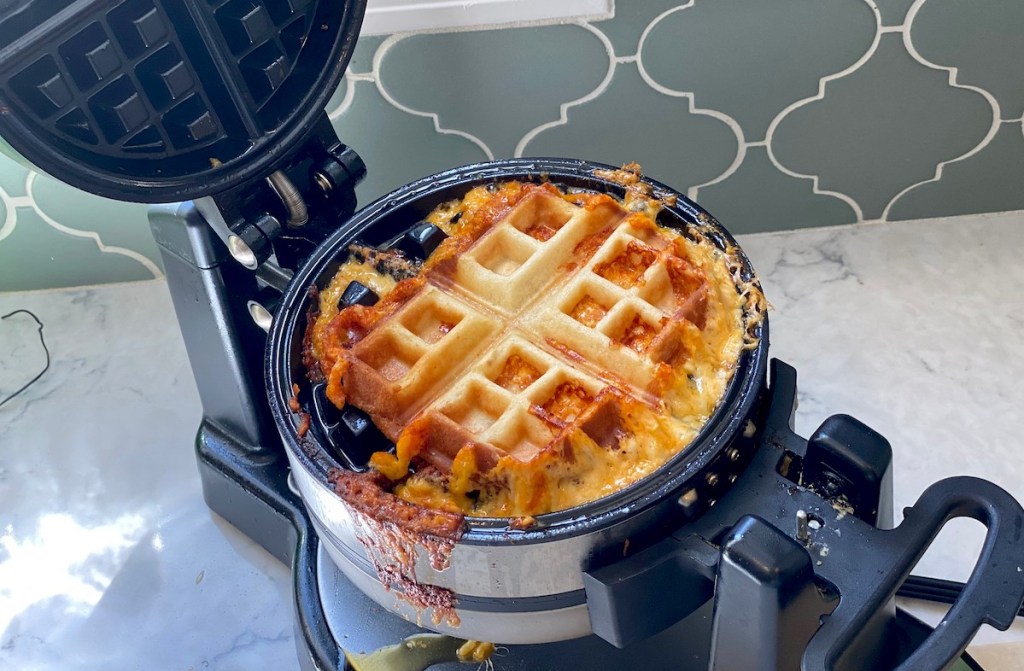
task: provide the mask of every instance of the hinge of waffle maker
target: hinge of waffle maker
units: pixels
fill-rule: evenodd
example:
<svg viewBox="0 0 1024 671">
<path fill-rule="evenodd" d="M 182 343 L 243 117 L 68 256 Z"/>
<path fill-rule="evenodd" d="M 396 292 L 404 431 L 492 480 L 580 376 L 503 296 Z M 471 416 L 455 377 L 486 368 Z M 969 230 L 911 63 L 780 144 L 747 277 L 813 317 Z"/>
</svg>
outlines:
<svg viewBox="0 0 1024 671">
<path fill-rule="evenodd" d="M 268 178 L 240 184 L 224 192 L 187 203 L 153 206 L 150 211 L 150 227 L 158 244 L 207 419 L 251 446 L 276 444 L 276 435 L 266 411 L 262 379 L 250 379 L 261 371 L 265 339 L 278 299 L 295 269 L 316 245 L 350 216 L 356 207 L 355 185 L 366 173 L 360 156 L 338 141 L 325 113 L 305 143 Z M 302 212 L 304 221 L 295 219 L 296 210 Z"/>
<path fill-rule="evenodd" d="M 279 169 L 301 196 L 309 221 L 288 225 L 288 207 L 283 196 L 266 179 L 239 186 L 225 193 L 180 204 L 152 206 L 149 221 L 161 253 L 167 280 L 202 402 L 203 416 L 194 444 L 206 505 L 279 559 L 304 576 L 309 572 L 300 565 L 311 556 L 312 532 L 298 495 L 289 491 L 287 462 L 267 407 L 262 373 L 267 330 L 275 314 L 280 293 L 303 258 L 329 231 L 343 223 L 355 208 L 354 187 L 366 172 L 360 157 L 336 139 L 324 113 L 307 141 Z M 340 668 L 339 654 L 319 609 L 296 620 L 296 639 L 303 668 Z M 256 234 L 255 264 L 243 264 L 231 250 L 233 235 L 242 239 Z M 296 581 L 296 603 L 319 603 L 308 582 Z"/>
<path fill-rule="evenodd" d="M 354 188 L 367 172 L 364 163 L 354 151 L 338 141 L 327 115 L 322 114 L 307 141 L 272 173 L 264 179 L 242 183 L 228 190 L 197 201 L 197 207 L 227 247 L 234 260 L 257 274 L 261 281 L 279 291 L 283 291 L 292 270 L 321 242 L 354 212 L 356 203 Z"/>
<path fill-rule="evenodd" d="M 289 489 L 288 465 L 266 403 L 262 370 L 267 336 L 282 292 L 308 253 L 352 214 L 356 205 L 355 186 L 367 172 L 361 158 L 337 138 L 325 113 L 321 115 L 308 139 L 271 177 L 240 185 L 217 195 L 183 203 L 150 207 L 150 226 L 158 246 L 203 408 L 203 417 L 194 443 L 206 505 L 299 574 L 308 576 L 315 541 L 299 497 Z M 297 618 L 295 632 L 302 668 L 340 668 L 340 655 L 319 609 Z M 320 603 L 313 583 L 296 580 L 296 604 Z M 305 212 L 305 222 L 293 218 L 296 209 Z"/>
</svg>

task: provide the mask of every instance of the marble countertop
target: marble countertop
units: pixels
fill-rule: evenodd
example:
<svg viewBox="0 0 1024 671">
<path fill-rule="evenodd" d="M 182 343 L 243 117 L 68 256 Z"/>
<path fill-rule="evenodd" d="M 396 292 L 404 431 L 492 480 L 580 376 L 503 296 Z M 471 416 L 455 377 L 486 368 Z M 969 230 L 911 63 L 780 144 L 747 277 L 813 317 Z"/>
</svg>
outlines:
<svg viewBox="0 0 1024 671">
<path fill-rule="evenodd" d="M 42 292 L 0 294 L 0 316 L 24 308 L 39 316 L 52 360 L 49 371 L 26 392 L 0 408 L 0 667 L 16 669 L 247 669 L 296 669 L 288 569 L 204 507 L 191 446 L 201 410 L 164 282 L 153 282 Z M 895 450 L 896 510 L 912 503 L 927 485 L 948 475 L 969 474 L 992 480 L 1024 501 L 1024 461 L 1018 427 L 1024 396 L 1024 320 L 1019 287 L 1024 285 L 1024 213 L 752 235 L 741 238 L 772 302 L 772 354 L 796 366 L 801 376 L 797 431 L 806 436 L 830 413 L 852 414 L 887 436 Z M 20 312 L 0 321 L 0 399 L 29 380 L 46 361 L 32 317 Z M 979 523 L 955 521 L 944 530 L 916 573 L 965 580 L 983 536 Z M 990 669 L 1017 669 L 1024 654 L 1024 623 L 1004 634 L 984 628 L 970 649 Z M 942 610 L 908 601 L 915 613 L 935 622 Z"/>
</svg>

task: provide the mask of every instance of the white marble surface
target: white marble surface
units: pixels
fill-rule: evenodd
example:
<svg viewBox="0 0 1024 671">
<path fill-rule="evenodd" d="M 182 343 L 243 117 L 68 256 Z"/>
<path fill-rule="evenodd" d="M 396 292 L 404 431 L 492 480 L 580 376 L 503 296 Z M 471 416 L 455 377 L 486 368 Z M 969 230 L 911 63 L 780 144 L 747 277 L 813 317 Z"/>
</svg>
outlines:
<svg viewBox="0 0 1024 671">
<path fill-rule="evenodd" d="M 49 372 L 27 392 L 0 408 L 0 668 L 23 669 L 296 669 L 287 569 L 207 510 L 202 500 L 191 445 L 201 411 L 164 283 L 146 282 L 96 288 L 0 295 L 0 315 L 25 307 L 40 316 L 53 361 Z M 1017 426 L 1024 399 L 1024 321 L 1019 287 L 1024 285 L 1024 214 L 1014 214 L 746 236 L 741 241 L 759 271 L 772 304 L 772 354 L 797 366 L 801 390 L 797 429 L 806 436 L 830 413 L 851 413 L 886 435 L 895 446 L 896 510 L 912 503 L 930 482 L 955 474 L 971 474 L 993 480 L 1024 501 L 1024 466 Z M 43 367 L 36 326 L 25 314 L 0 321 L 0 399 Z M 942 534 L 917 571 L 939 577 L 965 579 L 981 539 L 979 524 L 958 523 Z M 1018 669 L 1024 654 L 1024 625 L 1004 634 L 983 630 L 971 650 L 992 669 Z"/>
</svg>

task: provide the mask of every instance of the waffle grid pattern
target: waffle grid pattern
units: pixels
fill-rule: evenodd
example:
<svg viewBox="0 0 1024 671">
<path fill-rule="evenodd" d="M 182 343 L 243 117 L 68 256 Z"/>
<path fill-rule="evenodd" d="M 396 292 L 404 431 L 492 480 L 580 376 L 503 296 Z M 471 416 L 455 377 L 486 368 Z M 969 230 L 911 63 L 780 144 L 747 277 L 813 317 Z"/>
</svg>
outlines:
<svg viewBox="0 0 1024 671">
<path fill-rule="evenodd" d="M 354 32 L 358 11 L 349 4 L 295 0 L 23 0 L 16 8 L 0 9 L 0 112 L 0 130 L 28 159 L 67 182 L 93 192 L 128 200 L 176 200 L 229 173 L 279 152 L 274 143 L 295 141 L 287 122 L 315 115 L 336 59 Z M 155 182 L 145 193 L 136 184 L 141 180 Z"/>
<path fill-rule="evenodd" d="M 383 414 L 392 421 L 382 423 L 393 440 L 419 416 L 427 421 L 431 453 L 422 456 L 439 467 L 449 468 L 463 445 L 477 445 L 477 464 L 486 468 L 506 454 L 526 463 L 547 449 L 558 449 L 558 439 L 568 428 L 579 427 L 600 445 L 611 441 L 608 409 L 627 396 L 655 403 L 648 391 L 660 365 L 685 356 L 683 336 L 688 320 L 701 320 L 690 308 L 706 290 L 701 277 L 679 254 L 671 239 L 650 227 L 635 225 L 636 218 L 609 200 L 588 209 L 546 192 L 536 192 L 527 197 L 461 256 L 454 272 L 430 274 L 425 288 L 354 347 L 346 386 L 351 404 L 367 409 L 378 422 Z"/>
<path fill-rule="evenodd" d="M 198 76 L 183 56 L 184 49 L 163 6 L 151 2 L 135 1 L 118 4 L 97 20 L 90 21 L 11 77 L 11 88 L 16 98 L 48 131 L 79 146 L 94 149 L 104 144 L 118 146 L 130 154 L 157 154 L 214 142 L 225 135 L 220 120 L 203 91 L 197 87 Z"/>
</svg>

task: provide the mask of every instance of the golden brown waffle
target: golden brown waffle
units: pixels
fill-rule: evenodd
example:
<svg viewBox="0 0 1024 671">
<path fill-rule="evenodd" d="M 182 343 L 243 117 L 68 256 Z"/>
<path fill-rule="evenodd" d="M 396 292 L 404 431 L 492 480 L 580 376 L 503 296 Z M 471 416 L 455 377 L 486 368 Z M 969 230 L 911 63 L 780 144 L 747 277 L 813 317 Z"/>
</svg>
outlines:
<svg viewBox="0 0 1024 671">
<path fill-rule="evenodd" d="M 545 511 L 551 466 L 579 459 L 576 449 L 583 443 L 614 452 L 627 430 L 622 416 L 638 406 L 664 414 L 663 390 L 675 367 L 684 362 L 704 323 L 709 290 L 705 274 L 688 260 L 683 238 L 658 228 L 646 214 L 630 212 L 608 197 L 580 198 L 577 204 L 552 188 L 532 187 L 527 195 L 448 262 L 424 271 L 424 281 L 406 301 L 374 323 L 368 334 L 343 355 L 343 384 L 346 401 L 366 411 L 382 431 L 398 445 L 397 458 L 378 453 L 372 463 L 393 480 L 403 478 L 413 458 L 451 475 L 441 477 L 443 487 L 460 496 L 493 486 L 515 489 L 510 515 Z M 501 464 L 502 480 L 488 481 L 486 474 Z"/>
</svg>

